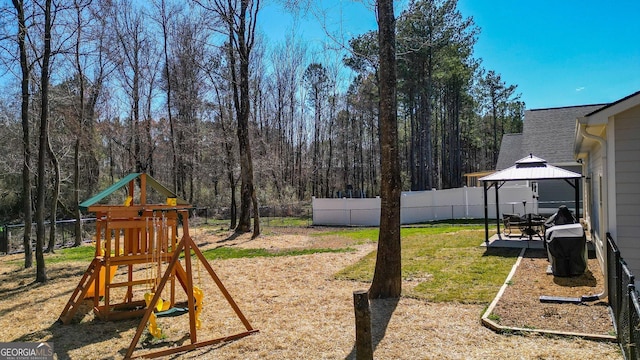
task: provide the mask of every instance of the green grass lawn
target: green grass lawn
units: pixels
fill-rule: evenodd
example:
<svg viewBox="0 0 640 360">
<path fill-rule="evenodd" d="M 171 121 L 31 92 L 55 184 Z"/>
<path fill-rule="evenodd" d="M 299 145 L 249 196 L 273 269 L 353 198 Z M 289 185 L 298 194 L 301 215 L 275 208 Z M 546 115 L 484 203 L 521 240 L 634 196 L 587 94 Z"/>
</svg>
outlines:
<svg viewBox="0 0 640 360">
<path fill-rule="evenodd" d="M 260 248 L 253 249 L 229 247 L 221 247 L 202 251 L 205 258 L 209 260 L 213 260 L 237 258 L 271 257 L 288 256 L 295 256 L 329 252 L 336 253 L 354 251 L 354 249 L 350 248 L 327 249 L 323 248 L 291 250 L 272 251 Z"/>
<path fill-rule="evenodd" d="M 266 217 L 260 216 L 260 222 L 261 226 L 288 227 L 303 227 L 311 225 L 312 220 L 308 217 Z M 206 223 L 204 222 L 196 226 L 200 226 L 205 227 L 211 226 L 216 227 L 227 227 L 231 224 L 229 220 L 207 219 Z"/>
<path fill-rule="evenodd" d="M 76 261 L 90 263 L 94 257 L 95 253 L 95 248 L 92 246 L 82 246 L 78 247 L 67 248 L 55 250 L 54 254 L 44 253 L 45 264 L 53 264 Z M 24 258 L 9 261 L 5 264 L 12 266 L 15 266 L 19 268 L 24 265 Z M 34 267 L 35 265 L 35 252 L 33 255 Z"/>
<path fill-rule="evenodd" d="M 484 232 L 467 227 L 450 227 L 402 228 L 402 275 L 404 280 L 412 280 L 419 283 L 412 289 L 403 289 L 403 295 L 438 302 L 487 303 L 491 301 L 511 269 L 519 253 L 519 249 L 488 249 L 479 246 L 484 239 Z M 376 252 L 372 252 L 355 264 L 338 273 L 336 278 L 363 281 L 371 281 L 375 264 Z"/>
<path fill-rule="evenodd" d="M 379 232 L 378 228 L 345 228 L 338 230 L 329 230 L 311 234 L 310 236 L 322 238 L 323 237 L 339 237 L 349 239 L 353 244 L 358 245 L 377 241 Z"/>
<path fill-rule="evenodd" d="M 237 258 L 271 257 L 286 256 L 295 256 L 331 252 L 336 253 L 354 251 L 353 248 L 326 249 L 322 248 L 312 249 L 287 250 L 273 251 L 259 248 L 255 249 L 250 249 L 231 247 L 218 247 L 220 248 L 211 249 L 203 251 L 203 255 L 209 260 L 213 260 Z M 45 256 L 45 263 L 58 263 L 72 261 L 84 261 L 89 262 L 93 259 L 95 252 L 94 246 L 82 246 L 80 247 L 70 248 L 57 250 L 55 254 Z M 21 261 L 16 261 L 17 265 Z"/>
<path fill-rule="evenodd" d="M 80 247 L 75 247 L 56 250 L 54 254 L 45 255 L 45 263 L 58 263 L 72 261 L 86 261 L 87 263 L 91 262 L 94 257 L 95 253 L 95 246 L 78 246 Z"/>
</svg>

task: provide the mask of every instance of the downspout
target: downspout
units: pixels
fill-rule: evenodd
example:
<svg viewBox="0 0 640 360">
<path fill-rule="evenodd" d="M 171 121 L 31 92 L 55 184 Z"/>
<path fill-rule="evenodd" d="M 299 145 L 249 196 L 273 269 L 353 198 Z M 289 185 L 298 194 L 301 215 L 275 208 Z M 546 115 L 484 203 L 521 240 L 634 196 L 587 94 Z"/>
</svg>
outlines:
<svg viewBox="0 0 640 360">
<path fill-rule="evenodd" d="M 600 227 L 598 236 L 604 235 L 600 239 L 601 244 L 600 253 L 605 263 L 603 268 L 604 282 L 604 290 L 600 293 L 589 297 L 594 298 L 603 299 L 607 297 L 608 293 L 608 273 L 607 275 L 608 268 L 606 250 L 606 234 L 608 227 L 608 209 L 606 212 L 601 210 L 602 214 L 599 217 Z M 602 149 L 602 162 L 603 170 L 606 172 L 608 166 L 607 155 L 607 142 L 604 138 L 588 133 L 586 129 L 586 125 L 579 121 L 585 118 L 579 118 L 578 133 L 582 138 L 593 140 L 598 142 Z M 608 176 L 602 176 L 602 197 L 607 203 L 607 208 L 608 206 Z"/>
</svg>

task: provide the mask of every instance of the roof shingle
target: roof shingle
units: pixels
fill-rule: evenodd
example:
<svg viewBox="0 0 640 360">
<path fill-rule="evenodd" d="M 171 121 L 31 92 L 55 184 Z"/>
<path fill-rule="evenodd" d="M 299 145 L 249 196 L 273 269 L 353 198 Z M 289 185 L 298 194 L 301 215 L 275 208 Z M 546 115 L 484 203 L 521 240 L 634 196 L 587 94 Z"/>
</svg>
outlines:
<svg viewBox="0 0 640 360">
<path fill-rule="evenodd" d="M 576 119 L 606 106 L 606 104 L 589 105 L 527 110 L 525 111 L 522 134 L 505 134 L 501 146 L 498 161 L 496 165 L 497 170 L 505 169 L 513 164 L 516 160 L 531 154 L 545 159 L 552 164 L 563 164 L 575 162 L 573 147 L 575 136 Z M 520 142 L 519 148 L 516 142 Z"/>
<path fill-rule="evenodd" d="M 513 134 L 505 134 L 502 139 L 498 160 L 496 166 L 496 170 L 503 170 L 511 166 L 519 159 L 523 157 L 522 153 L 522 133 L 517 133 Z"/>
</svg>

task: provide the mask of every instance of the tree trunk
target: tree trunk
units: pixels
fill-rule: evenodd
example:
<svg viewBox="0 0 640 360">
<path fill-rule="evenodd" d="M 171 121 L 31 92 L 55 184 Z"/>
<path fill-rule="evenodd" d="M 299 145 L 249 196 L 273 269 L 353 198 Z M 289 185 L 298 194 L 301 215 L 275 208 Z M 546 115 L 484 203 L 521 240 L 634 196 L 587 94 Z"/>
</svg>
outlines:
<svg viewBox="0 0 640 360">
<path fill-rule="evenodd" d="M 235 94 L 234 99 L 238 118 L 237 133 L 239 144 L 241 175 L 240 208 L 239 222 L 235 233 L 242 233 L 251 231 L 251 208 L 255 194 L 253 179 L 253 168 L 249 135 L 250 98 L 249 59 L 252 46 L 253 32 L 256 28 L 249 23 L 249 35 L 247 35 L 247 28 L 246 19 L 249 2 L 243 0 L 240 5 L 239 20 L 239 26 L 235 30 L 230 23 L 230 35 L 232 36 L 234 30 L 237 35 L 237 48 L 239 64 L 239 86 L 236 85 L 235 72 L 235 58 L 234 49 L 230 49 L 232 64 L 233 85 Z M 254 230 L 253 237 L 257 237 L 259 233 L 259 218 L 258 209 L 254 208 Z"/>
<path fill-rule="evenodd" d="M 73 174 L 74 196 L 73 194 L 75 209 L 74 213 L 75 221 L 74 227 L 75 235 L 74 246 L 80 246 L 82 242 L 82 229 L 81 214 L 79 206 L 80 202 L 80 150 L 82 137 L 86 136 L 85 119 L 85 83 L 84 74 L 80 58 L 80 46 L 82 38 L 82 10 L 78 2 L 74 1 L 76 10 L 77 20 L 75 52 L 75 63 L 79 81 L 79 100 L 80 104 L 78 114 L 78 132 L 76 136 L 74 147 L 74 166 Z M 89 134 L 89 139 L 91 139 Z M 59 172 L 58 179 L 59 181 Z M 59 186 L 58 191 L 59 194 Z"/>
<path fill-rule="evenodd" d="M 51 51 L 51 0 L 46 0 L 45 5 L 44 46 L 44 50 L 42 60 L 41 87 L 41 104 L 40 125 L 38 163 L 37 167 L 38 171 L 36 217 L 36 233 L 37 237 L 36 242 L 36 282 L 46 282 L 47 280 L 43 251 L 45 232 L 45 192 L 46 184 L 45 161 L 47 152 L 48 136 L 48 100 L 49 78 L 49 66 Z"/>
<path fill-rule="evenodd" d="M 47 135 L 47 152 L 50 158 L 54 171 L 53 188 L 53 192 L 51 200 L 50 221 L 50 229 L 48 246 L 46 251 L 49 253 L 54 253 L 55 244 L 56 236 L 57 206 L 60 192 L 60 167 L 58 159 L 52 149 L 49 137 Z"/>
<path fill-rule="evenodd" d="M 234 161 L 232 145 L 227 136 L 227 129 L 225 119 L 225 108 L 230 121 L 233 115 L 232 104 L 226 100 L 226 106 L 223 104 L 222 97 L 217 86 L 214 85 L 214 87 L 218 101 L 218 105 L 220 110 L 220 123 L 224 141 L 223 144 L 223 148 L 225 152 L 225 168 L 230 188 L 230 229 L 235 229 L 237 225 L 237 214 L 236 193 L 237 181 L 234 174 Z"/>
<path fill-rule="evenodd" d="M 230 203 L 230 229 L 235 229 L 237 226 L 237 212 L 236 189 L 237 187 L 235 179 L 233 177 L 233 173 L 230 173 L 229 179 L 230 183 L 231 196 Z"/>
<path fill-rule="evenodd" d="M 260 231 L 259 210 L 259 206 L 256 194 L 254 189 L 251 196 L 253 208 L 254 209 L 253 216 L 253 227 L 252 240 L 260 235 Z"/>
<path fill-rule="evenodd" d="M 333 173 L 332 165 L 333 151 L 333 127 L 335 119 L 334 116 L 334 110 L 335 106 L 333 102 L 331 106 L 331 111 L 329 117 L 328 131 L 327 138 L 328 144 L 328 148 L 327 165 L 325 173 L 325 197 L 329 198 L 333 197 L 333 188 L 332 183 L 330 180 Z M 332 101 L 335 102 L 335 96 Z"/>
<path fill-rule="evenodd" d="M 132 68 L 133 73 L 132 88 L 132 113 L 131 117 L 132 125 L 132 132 L 131 136 L 133 143 L 133 157 L 134 171 L 139 173 L 145 171 L 142 161 L 140 127 L 140 79 L 139 54 L 138 49 L 134 50 Z"/>
<path fill-rule="evenodd" d="M 236 232 L 240 233 L 249 232 L 251 229 L 251 207 L 253 202 L 252 197 L 254 193 L 253 180 L 253 167 L 251 157 L 251 152 L 248 134 L 248 119 L 246 120 L 244 125 L 241 125 L 242 119 L 238 119 L 238 129 L 237 134 L 239 142 L 240 154 L 241 179 L 240 202 L 240 213 L 238 226 L 236 228 Z M 257 208 L 253 210 L 257 212 Z"/>
<path fill-rule="evenodd" d="M 415 103 L 414 98 L 411 92 L 409 94 L 409 100 L 410 102 L 409 109 L 411 136 L 409 159 L 410 168 L 411 188 L 412 191 L 420 190 L 419 177 L 418 175 L 416 163 L 419 152 L 419 138 L 418 121 L 416 117 L 416 107 Z"/>
<path fill-rule="evenodd" d="M 32 221 L 31 166 L 30 168 L 31 156 L 29 122 L 29 112 L 30 94 L 29 90 L 30 68 L 27 57 L 26 39 L 27 31 L 24 9 L 24 1 L 13 0 L 13 4 L 17 12 L 18 20 L 18 37 L 19 53 L 22 76 L 21 83 L 21 119 L 23 134 L 23 156 L 22 179 L 22 201 L 24 216 L 24 224 L 25 224 L 23 241 L 25 257 L 25 268 L 30 268 L 33 264 L 33 256 L 31 243 Z"/>
<path fill-rule="evenodd" d="M 75 188 L 74 195 L 73 194 L 75 207 L 74 212 L 75 220 L 74 229 L 75 233 L 74 246 L 80 246 L 82 243 L 82 233 L 83 229 L 82 224 L 82 218 L 80 208 L 79 206 L 80 202 L 80 196 L 79 198 L 80 190 L 80 140 L 78 136 L 74 148 L 74 190 Z"/>
<path fill-rule="evenodd" d="M 85 129 L 87 136 L 86 147 L 85 168 L 85 174 L 88 178 L 86 192 L 88 194 L 94 194 L 100 178 L 100 165 L 93 140 L 93 137 L 95 133 L 95 123 L 97 102 L 102 89 L 102 82 L 104 78 L 104 66 L 102 63 L 99 67 L 98 72 L 92 83 L 91 89 L 89 93 L 89 97 L 85 107 L 86 113 L 86 119 L 87 123 Z M 80 216 L 80 212 L 78 208 L 78 216 Z"/>
<path fill-rule="evenodd" d="M 398 298 L 401 294 L 401 251 L 400 228 L 400 178 L 398 140 L 396 92 L 395 30 L 395 22 L 393 6 L 393 0 L 377 0 L 379 35 L 378 34 L 380 64 L 379 73 L 379 99 L 382 180 L 381 185 L 381 207 L 380 226 L 377 255 L 374 276 L 369 292 L 369 298 Z"/>
<path fill-rule="evenodd" d="M 177 177 L 177 163 L 176 146 L 174 124 L 174 120 L 172 114 L 171 102 L 172 100 L 172 93 L 170 72 L 168 50 L 168 35 L 167 22 L 168 22 L 166 10 L 166 4 L 165 0 L 161 0 L 162 21 L 163 39 L 163 52 L 165 63 L 164 69 L 167 82 L 166 84 L 167 88 L 166 92 L 167 94 L 167 112 L 170 130 L 170 140 L 172 155 L 172 167 L 171 165 L 173 189 L 178 194 Z"/>
<path fill-rule="evenodd" d="M 237 225 L 237 215 L 236 192 L 236 187 L 237 181 L 235 178 L 233 170 L 233 160 L 232 147 L 226 139 L 225 136 L 224 149 L 225 149 L 226 161 L 225 160 L 226 166 L 227 176 L 229 183 L 231 192 L 230 207 L 230 229 L 235 229 Z M 224 125 L 224 121 L 222 118 L 222 129 L 225 133 Z"/>
<path fill-rule="evenodd" d="M 319 164 L 320 142 L 320 133 L 321 111 L 319 97 L 319 90 L 313 90 L 314 100 L 314 106 L 315 110 L 314 117 L 314 129 L 313 152 L 313 171 L 312 176 L 313 180 L 312 185 L 312 196 L 320 196 L 319 185 L 319 176 L 320 168 Z"/>
</svg>

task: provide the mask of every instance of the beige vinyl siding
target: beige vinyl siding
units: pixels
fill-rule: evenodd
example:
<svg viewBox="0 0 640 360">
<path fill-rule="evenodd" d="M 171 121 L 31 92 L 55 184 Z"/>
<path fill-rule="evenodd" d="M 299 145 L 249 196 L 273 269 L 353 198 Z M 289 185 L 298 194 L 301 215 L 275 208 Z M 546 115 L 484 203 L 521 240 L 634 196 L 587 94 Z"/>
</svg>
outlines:
<svg viewBox="0 0 640 360">
<path fill-rule="evenodd" d="M 629 265 L 632 271 L 636 276 L 640 276 L 640 105 L 615 116 L 615 145 L 616 213 L 617 223 L 616 232 L 617 242 L 623 257 Z"/>
<path fill-rule="evenodd" d="M 589 194 L 591 198 L 590 203 L 591 206 L 590 211 L 590 224 L 592 229 L 595 234 L 601 234 L 601 221 L 601 208 L 603 204 L 603 200 L 600 196 L 603 194 L 601 181 L 604 172 L 603 167 L 603 154 L 602 147 L 599 143 L 595 143 L 593 147 L 590 151 L 589 159 L 586 175 L 591 183 L 590 189 L 591 193 Z"/>
</svg>

